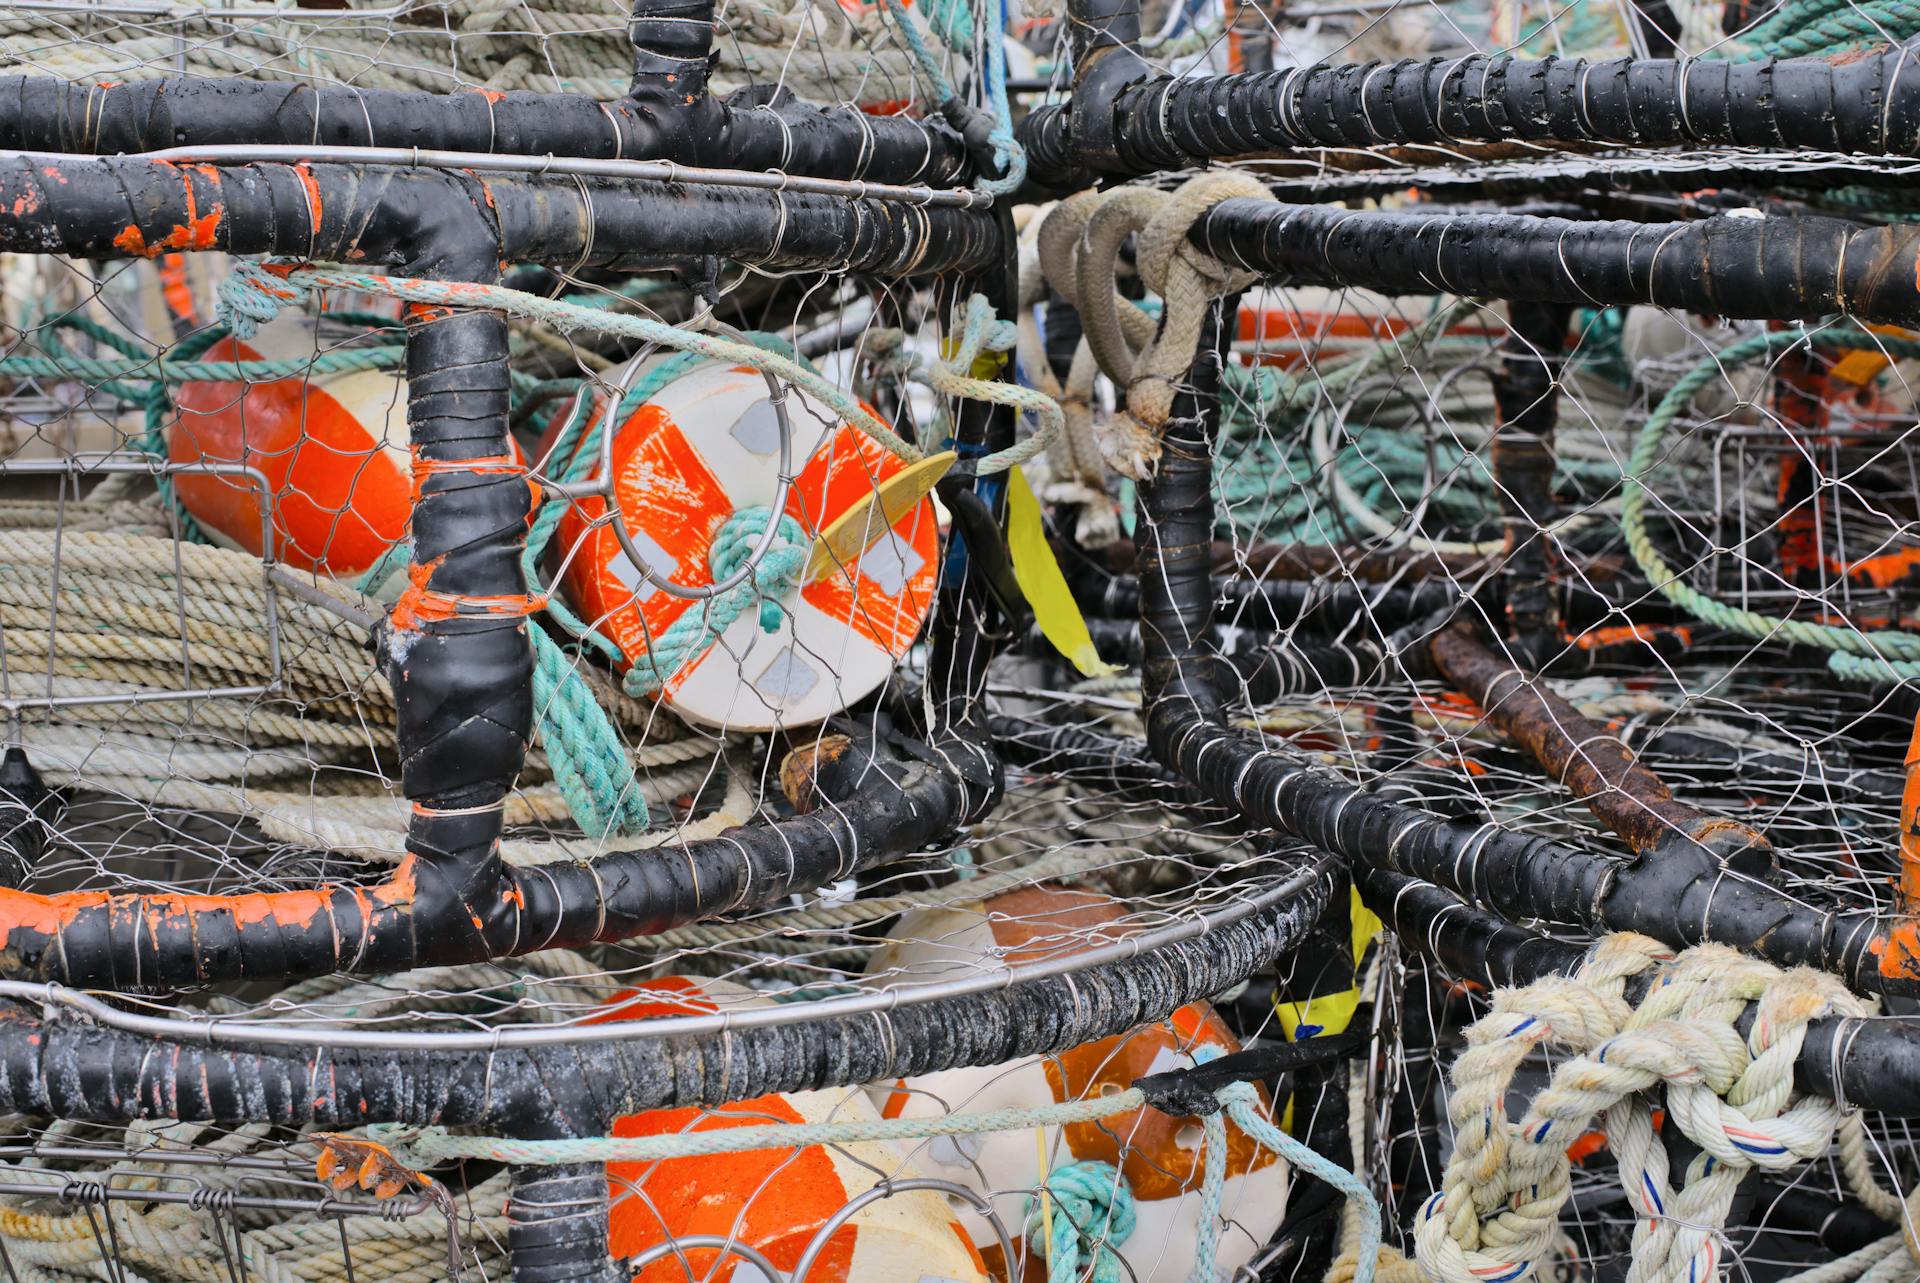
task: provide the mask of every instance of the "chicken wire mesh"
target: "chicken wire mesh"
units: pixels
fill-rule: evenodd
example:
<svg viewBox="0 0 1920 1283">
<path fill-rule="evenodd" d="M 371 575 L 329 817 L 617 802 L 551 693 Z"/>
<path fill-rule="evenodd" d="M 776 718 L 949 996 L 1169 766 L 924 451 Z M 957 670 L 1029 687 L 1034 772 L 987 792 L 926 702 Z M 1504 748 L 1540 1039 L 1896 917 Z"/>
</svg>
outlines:
<svg viewBox="0 0 1920 1283">
<path fill-rule="evenodd" d="M 1767 323 L 1644 304 L 1567 306 L 1543 345 L 1509 306 L 1435 276 L 1393 291 L 1264 282 L 1239 295 L 1220 380 L 1211 558 L 1229 725 L 1376 794 L 1625 865 L 1622 839 L 1571 766 L 1551 767 L 1462 671 L 1408 672 L 1398 657 L 1464 620 L 1587 720 L 1562 732 L 1614 736 L 1687 807 L 1763 834 L 1771 859 L 1721 869 L 1812 913 L 1899 913 L 1912 658 L 1878 642 L 1914 614 L 1914 351 L 1904 332 L 1834 319 Z M 300 302 L 244 341 L 221 318 L 225 255 L 170 252 L 151 261 L 9 253 L 0 372 L 0 697 L 9 728 L 0 821 L 19 891 L 232 898 L 337 886 L 377 898 L 413 849 L 389 622 L 409 588 L 408 307 L 375 291 Z M 1344 1193 L 1232 1128 L 1221 1190 L 1202 1121 L 1144 1109 L 941 1136 L 927 1119 L 1112 1099 L 1141 1079 L 1230 1051 L 1353 1035 L 1351 1055 L 1262 1073 L 1256 1108 L 1372 1191 L 1390 1244 L 1408 1254 L 1459 1144 L 1446 1081 L 1491 988 L 1337 887 L 1315 935 L 1165 1019 L 1035 1057 L 622 1115 L 607 1130 L 675 1152 L 609 1163 L 607 1248 L 621 1278 L 669 1279 L 1316 1278 L 1358 1266 Z M 1099 446 L 1129 391 L 1074 354 L 1086 298 L 1058 287 L 1039 201 L 1019 201 L 1018 379 L 1062 404 L 1066 431 L 1026 468 L 1071 593 L 1114 672 L 1075 671 L 1048 639 L 1009 625 L 980 704 L 1007 761 L 1006 793 L 988 814 L 874 864 L 691 920 L 632 921 L 617 939 L 372 976 L 222 977 L 194 986 L 121 975 L 111 1010 L 206 1027 L 427 1036 L 536 1027 L 555 1037 L 676 1016 L 765 1029 L 828 1022 L 852 1004 L 989 994 L 1017 968 L 1077 972 L 1226 929 L 1296 887 L 1315 850 L 1234 813 L 1147 755 L 1139 489 Z M 828 524 L 832 475 L 871 491 L 899 470 L 808 399 L 818 388 L 747 369 L 724 387 L 658 345 L 519 315 L 510 324 L 512 473 L 533 479 L 534 737 L 504 807 L 498 854 L 531 885 L 543 866 L 697 843 L 817 811 L 816 786 L 840 761 L 881 760 L 946 678 L 936 634 L 980 628 L 941 594 L 959 518 L 946 501 L 858 554 L 821 636 L 769 648 L 757 597 L 695 656 L 727 690 L 629 680 L 679 616 L 644 572 L 675 572 L 674 532 L 708 519 L 656 490 L 590 492 L 595 463 L 658 469 L 569 439 L 676 403 L 739 445 L 827 430 L 808 531 Z M 0 1263 L 11 1278 L 502 1278 L 513 1274 L 511 1149 L 473 1155 L 436 1132 L 17 1118 L 0 1157 Z M 628 4 L 342 7 L 21 4 L 0 9 L 6 73 L 96 85 L 174 76 L 620 99 L 634 75 Z M 1226 165 L 1293 199 L 1642 219 L 1843 216 L 1866 228 L 1899 225 L 1907 160 L 1810 147 L 1490 144 L 1326 146 Z M 1908 6 L 1904 5 L 1150 5 L 1139 47 L 1151 69 L 1190 77 L 1388 58 L 1821 56 L 1911 36 Z M 965 340 L 948 291 L 880 272 L 796 272 L 716 259 L 680 276 L 588 268 L 591 235 L 575 266 L 514 269 L 503 282 L 528 294 L 783 349 L 921 448 L 961 435 L 962 397 L 902 377 Z M 715 88 L 922 117 L 942 106 L 911 46 L 937 36 L 948 76 L 984 66 L 996 26 L 982 6 L 726 6 L 712 20 Z M 1748 1177 L 1709 1235 L 1746 1276 L 1782 1280 L 1885 1238 L 1840 1152 Z M 1599 1123 L 1566 1147 L 1573 1170 L 1544 1273 L 1646 1278 L 1645 1211 Z M 1024 111 L 1068 100 L 1074 15 L 1008 13 L 1005 80 Z M 1550 477 L 1525 494 L 1506 475 L 1512 370 L 1531 351 L 1549 370 Z M 759 1124 L 842 1126 L 904 1120 L 902 1134 L 707 1154 L 689 1139 Z M 1867 1115 L 1868 1169 L 1902 1192 L 1914 1178 L 1906 1123 Z M 1593 935 L 1542 909 L 1518 924 L 1573 944 Z M 742 454 L 708 459 L 725 516 Z M 1697 1158 L 1677 1125 L 1661 1128 L 1676 1168 Z M 1534 1056 L 1515 1096 L 1539 1092 L 1554 1062 Z M 1115 285 L 1130 300 L 1150 293 L 1125 255 Z M 701 530 L 699 577 L 725 578 Z"/>
</svg>

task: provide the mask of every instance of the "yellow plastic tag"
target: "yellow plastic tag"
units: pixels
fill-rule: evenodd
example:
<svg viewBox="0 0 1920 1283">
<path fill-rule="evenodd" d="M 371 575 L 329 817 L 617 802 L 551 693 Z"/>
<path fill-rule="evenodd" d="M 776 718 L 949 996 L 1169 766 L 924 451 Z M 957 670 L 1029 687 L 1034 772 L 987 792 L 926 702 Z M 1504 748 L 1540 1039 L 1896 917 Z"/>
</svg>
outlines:
<svg viewBox="0 0 1920 1283">
<path fill-rule="evenodd" d="M 1829 372 L 1830 377 L 1859 387 L 1866 387 L 1893 363 L 1890 359 L 1876 349 L 1864 348 L 1851 351 L 1838 358 Z M 1884 325 L 1869 325 L 1868 332 L 1885 337 L 1913 338 L 1912 332 L 1897 327 Z"/>
<path fill-rule="evenodd" d="M 815 538 L 801 582 L 811 584 L 856 565 L 861 555 L 917 506 L 958 459 L 956 452 L 946 451 L 913 464 L 879 484 L 854 503 Z"/>
<path fill-rule="evenodd" d="M 1275 1011 L 1285 1036 L 1291 1041 L 1327 1034 L 1338 1034 L 1346 1030 L 1360 1002 L 1360 991 L 1357 987 L 1296 1002 L 1275 1002 Z M 1350 888 L 1353 956 L 1357 967 L 1368 947 L 1382 929 L 1381 921 L 1363 903 L 1357 889 Z"/>
<path fill-rule="evenodd" d="M 1339 1034 L 1347 1029 L 1360 1003 L 1360 991 L 1356 983 L 1354 988 L 1297 1002 L 1274 1002 L 1276 1016 L 1287 1040 L 1296 1041 L 1325 1034 Z M 1364 905 L 1357 889 L 1350 887 L 1353 956 L 1357 969 L 1371 943 L 1382 931 L 1383 925 L 1376 915 Z M 1293 1128 L 1293 1100 L 1290 1096 L 1283 1111 L 1282 1128 L 1289 1131 Z"/>
<path fill-rule="evenodd" d="M 1045 535 L 1040 506 L 1022 471 L 1017 467 L 1009 470 L 1007 541 L 1015 577 L 1045 638 L 1086 677 L 1102 677 L 1121 671 L 1101 659 Z"/>
</svg>

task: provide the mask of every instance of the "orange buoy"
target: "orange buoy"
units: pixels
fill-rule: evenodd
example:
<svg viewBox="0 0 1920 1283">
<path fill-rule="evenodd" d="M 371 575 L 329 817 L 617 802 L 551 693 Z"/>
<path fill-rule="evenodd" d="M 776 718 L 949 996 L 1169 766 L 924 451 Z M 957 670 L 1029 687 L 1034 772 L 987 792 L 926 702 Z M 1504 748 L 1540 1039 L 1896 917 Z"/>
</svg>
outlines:
<svg viewBox="0 0 1920 1283">
<path fill-rule="evenodd" d="M 363 370 L 295 375 L 265 382 L 207 381 L 183 383 L 174 394 L 179 413 L 167 432 L 168 459 L 174 463 L 246 464 L 266 477 L 275 553 L 288 566 L 348 580 L 367 572 L 407 533 L 412 501 L 412 468 L 407 446 L 405 382 L 397 371 Z M 262 496 L 259 484 L 244 476 L 183 473 L 174 478 L 181 503 L 212 537 L 260 556 L 264 550 Z M 320 348 L 307 319 L 288 315 L 264 326 L 251 342 L 225 338 L 204 355 L 209 362 L 312 358 Z"/>
<path fill-rule="evenodd" d="M 1184 1283 L 1191 1272 L 1201 1222 L 1202 1124 L 1144 1108 L 1091 1122 L 930 1140 L 910 1155 L 934 1173 L 986 1195 L 1009 1226 L 1021 1225 L 1030 1193 L 1041 1185 L 1043 1153 L 1047 1170 L 1078 1162 L 1111 1163 L 1124 1177 L 1138 1210 L 1134 1231 L 1114 1248 L 1140 1283 Z M 953 1069 L 873 1087 L 883 1117 L 908 1118 L 1020 1108 L 1085 1099 L 1126 1089 L 1139 1077 L 1193 1065 L 1195 1051 L 1210 1046 L 1231 1054 L 1240 1045 L 1209 1003 L 1197 1002 L 1181 1008 L 1164 1022 L 1081 1045 L 1063 1053 L 989 1067 Z M 1011 891 L 981 902 L 909 913 L 869 964 L 869 974 L 913 984 L 1060 956 L 1129 930 L 1121 903 L 1092 892 L 1044 886 Z M 1289 1169 L 1278 1158 L 1229 1123 L 1227 1175 L 1221 1208 L 1225 1221 L 1216 1259 L 1222 1277 L 1249 1262 L 1279 1227 L 1285 1211 Z M 1029 1251 L 1019 1283 L 1043 1283 L 1046 1263 Z M 1012 1278 L 996 1247 L 984 1248 L 989 1267 L 1002 1281 Z M 994 1241 L 969 1208 L 960 1217 L 983 1245 Z M 1271 1101 L 1260 1091 L 1261 1109 L 1271 1110 Z"/>
<path fill-rule="evenodd" d="M 916 1177 L 898 1148 L 888 1143 L 862 1142 L 674 1158 L 652 1163 L 608 1163 L 610 1193 L 609 1248 L 617 1261 L 653 1255 L 633 1277 L 635 1283 L 684 1283 L 689 1276 L 715 1283 L 764 1283 L 765 1275 L 750 1257 L 711 1246 L 681 1245 L 680 1241 L 708 1236 L 742 1244 L 783 1274 L 791 1272 L 837 1212 L 883 1179 Z M 827 1237 L 806 1274 L 811 1283 L 986 1283 L 986 1269 L 972 1239 L 937 1191 L 915 1188 L 868 1202 Z M 869 1121 L 877 1117 L 863 1090 L 777 1093 L 710 1109 L 670 1109 L 617 1119 L 611 1133 L 625 1137 L 663 1136 L 755 1125 Z M 650 980 L 618 997 L 596 1023 L 712 1012 L 753 998 L 750 990 L 722 981 L 667 977 Z"/>
<path fill-rule="evenodd" d="M 879 687 L 914 641 L 931 607 L 937 573 L 938 527 L 931 499 L 914 504 L 857 557 L 784 594 L 779 629 L 767 633 L 757 610 L 744 612 L 715 643 L 685 659 L 663 684 L 661 697 L 675 712 L 700 724 L 761 732 L 822 721 Z M 779 420 L 763 375 L 749 368 L 714 362 L 697 366 L 666 384 L 617 428 L 612 453 L 613 488 L 632 541 L 656 576 L 690 588 L 714 584 L 709 558 L 716 534 L 736 511 L 774 503 L 779 469 Z M 605 500 L 590 496 L 572 506 L 558 528 L 564 591 L 575 609 L 612 639 L 632 664 L 666 628 L 702 603 L 672 595 L 645 580 L 608 525 Z M 907 465 L 794 388 L 787 396 L 794 475 L 784 509 L 810 541 Z"/>
</svg>

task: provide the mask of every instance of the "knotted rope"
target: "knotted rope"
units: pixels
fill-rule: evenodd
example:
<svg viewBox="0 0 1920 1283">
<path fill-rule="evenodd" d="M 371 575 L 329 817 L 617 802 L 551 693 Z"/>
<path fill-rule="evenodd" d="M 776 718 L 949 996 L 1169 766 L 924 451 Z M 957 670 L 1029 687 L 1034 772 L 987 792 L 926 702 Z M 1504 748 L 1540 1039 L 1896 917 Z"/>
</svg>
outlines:
<svg viewBox="0 0 1920 1283">
<path fill-rule="evenodd" d="M 947 359 L 932 360 L 907 348 L 905 332 L 895 329 L 876 330 L 867 335 L 866 348 L 875 368 L 924 385 L 945 396 L 1008 406 L 1035 419 L 1035 431 L 1010 447 L 979 458 L 972 471 L 985 477 L 1025 463 L 1059 440 L 1066 418 L 1058 400 L 1046 392 L 994 377 L 1004 363 L 1004 355 L 1017 347 L 1019 335 L 1016 324 L 995 318 L 989 301 L 977 294 L 969 297 L 958 318 L 959 334 Z"/>
<path fill-rule="evenodd" d="M 1224 265 L 1192 246 L 1187 236 L 1194 222 L 1215 204 L 1230 198 L 1273 199 L 1260 180 L 1233 170 L 1199 174 L 1172 192 L 1129 187 L 1064 202 L 1049 219 L 1061 219 L 1059 232 L 1043 231 L 1042 263 L 1056 289 L 1076 299 L 1090 348 L 1101 368 L 1124 392 L 1125 409 L 1105 421 L 1098 438 L 1102 454 L 1116 471 L 1136 481 L 1151 477 L 1160 455 L 1160 441 L 1178 387 L 1193 364 L 1212 301 L 1247 287 L 1257 276 Z M 1157 325 L 1148 312 L 1118 294 L 1114 286 L 1120 245 L 1130 236 L 1136 236 L 1136 261 L 1142 281 L 1164 301 Z M 1078 224 L 1083 226 L 1073 258 L 1071 284 L 1066 281 L 1060 241 Z"/>
<path fill-rule="evenodd" d="M 1017 351 L 1023 375 L 1039 392 L 1058 404 L 1063 416 L 1060 432 L 1047 443 L 1044 481 L 1036 487 L 1039 495 L 1048 504 L 1074 504 L 1079 510 L 1075 536 L 1084 547 L 1105 547 L 1120 535 L 1117 506 L 1107 489 L 1105 464 L 1094 431 L 1094 394 L 1099 368 L 1086 342 L 1078 342 L 1064 383 L 1057 377 L 1047 355 L 1035 308 L 1046 300 L 1047 282 L 1037 254 L 1037 236 L 1048 224 L 1040 219 L 1030 230 L 1036 252 L 1023 258 L 1020 277 Z"/>
<path fill-rule="evenodd" d="M 1030 1245 L 1049 1262 L 1048 1283 L 1122 1283 L 1129 1275 L 1116 1249 L 1131 1235 L 1139 1219 L 1134 1196 L 1122 1173 L 1109 1163 L 1083 1160 L 1055 1168 L 1045 1177 L 1044 1192 L 1051 1201 L 1051 1216 L 1042 1216 L 1038 1194 L 1029 1198 L 1027 1232 Z M 1086 1256 L 1090 1256 L 1091 1270 L 1087 1268 Z M 1208 1157 L 1215 1151 L 1210 1143 Z"/>
<path fill-rule="evenodd" d="M 1701 945 L 1674 957 L 1647 937 L 1622 933 L 1600 941 L 1578 973 L 1495 993 L 1492 1013 L 1467 1031 L 1468 1049 L 1454 1065 L 1450 1116 L 1457 1140 L 1441 1188 L 1421 1211 L 1415 1234 L 1419 1265 L 1436 1283 L 1515 1283 L 1551 1260 L 1557 1236 L 1557 1217 L 1571 1193 L 1569 1148 L 1600 1116 L 1625 1189 L 1638 1216 L 1628 1283 L 1706 1283 L 1720 1272 L 1720 1240 L 1737 1186 L 1752 1167 L 1778 1171 L 1825 1154 L 1845 1116 L 1834 1102 L 1794 1094 L 1793 1069 L 1809 1022 L 1824 1015 L 1865 1015 L 1865 1005 L 1832 977 L 1807 969 L 1784 971 L 1720 945 Z M 1505 1108 L 1516 1071 L 1535 1052 L 1551 1047 L 1566 1056 L 1516 1125 Z M 1668 1121 L 1702 1149 L 1676 1190 L 1651 1118 L 1656 1090 L 1662 1093 Z M 1636 1008 L 1625 997 L 1627 980 L 1653 972 L 1653 986 Z M 1742 1038 L 1733 1024 L 1750 1002 L 1759 1004 L 1750 1034 Z"/>
<path fill-rule="evenodd" d="M 798 522 L 791 516 L 779 515 L 775 541 L 744 581 L 682 614 L 649 643 L 644 654 L 629 657 L 632 663 L 623 684 L 627 694 L 638 697 L 657 691 L 684 666 L 703 652 L 757 601 L 762 632 L 777 633 L 787 612 L 783 599 L 797 588 L 809 556 L 810 546 Z M 775 515 L 771 507 L 754 506 L 735 511 L 716 533 L 709 550 L 709 564 L 716 584 L 736 572 L 746 562 Z"/>
</svg>

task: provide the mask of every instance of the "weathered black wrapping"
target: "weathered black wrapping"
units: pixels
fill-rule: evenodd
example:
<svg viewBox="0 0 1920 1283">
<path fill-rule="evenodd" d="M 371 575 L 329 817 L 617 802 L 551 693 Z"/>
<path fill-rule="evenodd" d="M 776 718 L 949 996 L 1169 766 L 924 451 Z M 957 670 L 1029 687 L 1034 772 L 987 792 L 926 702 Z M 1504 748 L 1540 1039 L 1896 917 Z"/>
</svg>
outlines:
<svg viewBox="0 0 1920 1283">
<path fill-rule="evenodd" d="M 1211 159 L 1308 149 L 1514 141 L 1659 145 L 1695 144 L 1901 156 L 1920 154 L 1920 71 L 1909 54 L 1897 48 L 1849 59 L 1725 60 L 1620 59 L 1592 64 L 1580 59 L 1486 56 L 1299 67 L 1212 77 L 1160 77 L 1126 89 L 1110 100 L 1111 148 L 1082 146 L 1083 121 L 1064 107 L 1043 107 L 1024 120 L 1020 132 L 1036 177 L 1046 182 L 1088 167 L 1114 175 L 1185 169 Z"/>
</svg>

